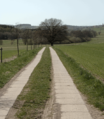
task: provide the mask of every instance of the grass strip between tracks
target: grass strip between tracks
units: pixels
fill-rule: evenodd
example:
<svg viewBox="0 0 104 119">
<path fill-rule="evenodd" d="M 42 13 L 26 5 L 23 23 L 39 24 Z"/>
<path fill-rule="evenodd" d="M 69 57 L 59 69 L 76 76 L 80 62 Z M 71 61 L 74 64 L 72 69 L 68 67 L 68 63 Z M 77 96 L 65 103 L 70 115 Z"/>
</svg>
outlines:
<svg viewBox="0 0 104 119">
<path fill-rule="evenodd" d="M 36 119 L 34 118 L 38 119 L 38 118 L 40 119 L 43 113 L 44 108 L 47 100 L 48 100 L 50 91 L 50 86 L 51 80 L 50 76 L 51 68 L 51 59 L 50 55 L 49 48 L 46 48 L 44 52 L 43 53 L 42 58 L 40 62 L 36 67 L 31 75 L 29 80 L 25 87 L 24 88 L 22 92 L 19 96 L 17 100 L 17 102 L 20 106 L 19 105 L 18 111 L 16 115 L 19 119 Z M 22 101 L 22 105 L 21 107 L 21 103 Z"/>
<path fill-rule="evenodd" d="M 69 73 L 74 80 L 74 82 L 79 90 L 87 97 L 89 103 L 94 105 L 96 107 L 103 111 L 104 111 L 104 84 L 99 80 L 94 77 L 86 70 L 80 67 L 80 66 L 75 60 L 68 56 L 69 55 L 64 54 L 64 52 L 56 48 L 54 48 L 58 55 L 61 60 Z"/>
</svg>

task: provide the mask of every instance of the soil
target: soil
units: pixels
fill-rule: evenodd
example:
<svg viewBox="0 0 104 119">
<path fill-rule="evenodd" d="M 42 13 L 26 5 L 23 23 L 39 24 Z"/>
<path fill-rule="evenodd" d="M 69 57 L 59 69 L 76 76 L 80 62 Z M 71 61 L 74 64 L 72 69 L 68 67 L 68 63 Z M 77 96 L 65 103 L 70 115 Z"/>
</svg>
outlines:
<svg viewBox="0 0 104 119">
<path fill-rule="evenodd" d="M 4 62 L 8 62 L 17 58 L 17 56 L 12 56 L 14 57 L 7 58 L 2 61 Z"/>
<path fill-rule="evenodd" d="M 17 56 L 12 56 L 14 57 L 7 58 L 2 61 L 4 62 L 8 62 L 17 58 Z M 1 59 L 0 62 L 1 64 Z"/>
</svg>

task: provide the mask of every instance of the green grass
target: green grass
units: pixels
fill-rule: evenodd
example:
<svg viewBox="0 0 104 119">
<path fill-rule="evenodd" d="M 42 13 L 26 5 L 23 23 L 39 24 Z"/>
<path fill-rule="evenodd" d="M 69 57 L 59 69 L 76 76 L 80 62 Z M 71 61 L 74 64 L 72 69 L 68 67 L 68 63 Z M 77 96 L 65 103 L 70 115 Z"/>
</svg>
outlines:
<svg viewBox="0 0 104 119">
<path fill-rule="evenodd" d="M 42 58 L 40 62 L 34 70 L 27 84 L 24 88 L 22 92 L 19 96 L 18 98 L 18 102 L 24 102 L 22 107 L 17 113 L 17 117 L 20 119 L 30 119 L 37 118 L 35 119 L 41 118 L 41 116 L 43 112 L 43 110 L 45 106 L 46 102 L 49 97 L 50 87 L 50 83 L 51 79 L 50 78 L 51 64 L 51 60 L 50 55 L 49 48 L 46 48 L 46 49 L 43 54 Z"/>
<path fill-rule="evenodd" d="M 85 44 L 69 45 L 60 45 L 54 46 L 57 48 L 61 50 L 67 55 L 72 58 L 78 63 L 81 64 L 79 65 L 90 72 L 90 73 L 103 81 L 104 79 L 104 71 L 103 73 L 104 69 L 104 43 L 96 44 L 89 44 L 85 43 L 87 44 L 83 43 Z"/>
<path fill-rule="evenodd" d="M 87 98 L 89 102 L 90 103 L 94 105 L 96 107 L 103 111 L 104 111 L 104 84 L 99 81 L 101 80 L 98 80 L 94 77 L 86 70 L 79 66 L 81 65 L 77 63 L 74 59 L 70 57 L 61 50 L 60 50 L 56 48 L 55 49 L 60 58 L 67 70 L 74 80 L 75 83 L 77 87 Z"/>
<path fill-rule="evenodd" d="M 93 31 L 94 29 L 97 33 L 100 32 L 101 32 L 101 34 L 91 40 L 89 43 L 91 43 L 95 44 L 96 42 L 96 44 L 100 43 L 104 43 L 104 27 L 100 27 L 98 28 L 93 28 Z"/>
<path fill-rule="evenodd" d="M 0 49 L 2 46 L 3 50 L 3 53 L 2 51 L 3 55 L 3 59 L 9 58 L 15 56 L 17 56 L 17 40 L 14 40 L 12 45 L 11 43 L 11 40 L 3 40 L 3 45 L 0 45 Z M 19 47 L 20 53 L 26 51 L 26 44 L 25 46 L 20 38 L 19 43 Z M 28 48 L 29 47 L 28 49 L 31 50 L 31 46 L 29 44 Z M 1 51 L 0 54 L 1 56 Z"/>
<path fill-rule="evenodd" d="M 27 51 L 21 53 L 19 57 L 12 61 L 5 63 L 7 62 L 0 64 L 0 88 L 2 88 L 15 74 L 22 68 L 26 65 L 35 57 L 37 53 L 41 48 L 36 48 L 38 49 L 32 50 L 27 52 Z"/>
</svg>

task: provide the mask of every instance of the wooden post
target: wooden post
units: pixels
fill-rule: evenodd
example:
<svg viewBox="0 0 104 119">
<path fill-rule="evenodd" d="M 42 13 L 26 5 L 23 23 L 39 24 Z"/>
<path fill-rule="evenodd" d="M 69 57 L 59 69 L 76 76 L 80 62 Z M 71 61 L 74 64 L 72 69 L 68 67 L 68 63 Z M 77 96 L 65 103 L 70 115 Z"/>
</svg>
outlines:
<svg viewBox="0 0 104 119">
<path fill-rule="evenodd" d="M 1 51 L 1 64 L 2 62 L 2 48 L 0 49 Z"/>
</svg>

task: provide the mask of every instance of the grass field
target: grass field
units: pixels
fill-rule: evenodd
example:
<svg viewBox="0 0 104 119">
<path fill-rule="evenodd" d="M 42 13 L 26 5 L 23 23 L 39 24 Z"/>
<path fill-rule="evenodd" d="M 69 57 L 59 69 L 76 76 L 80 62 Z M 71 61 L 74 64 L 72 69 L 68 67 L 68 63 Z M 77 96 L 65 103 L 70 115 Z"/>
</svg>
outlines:
<svg viewBox="0 0 104 119">
<path fill-rule="evenodd" d="M 16 45 L 17 41 L 18 40 L 10 41 L 12 40 L 3 40 L 3 45 L 0 45 L 0 49 L 2 46 L 3 50 L 3 59 L 9 58 L 15 56 L 17 56 L 17 43 Z M 19 47 L 20 53 L 26 51 L 26 44 L 25 46 L 20 38 L 19 43 Z M 31 46 L 29 44 L 28 48 L 29 47 L 28 49 L 31 50 Z M 13 44 L 10 43 L 12 42 Z M 0 53 L 1 55 L 1 51 Z"/>
</svg>

